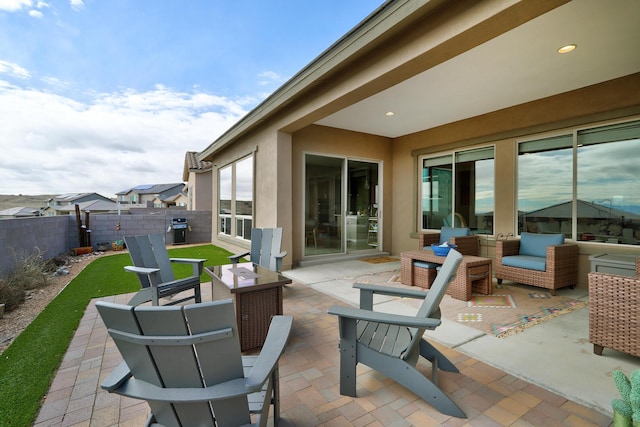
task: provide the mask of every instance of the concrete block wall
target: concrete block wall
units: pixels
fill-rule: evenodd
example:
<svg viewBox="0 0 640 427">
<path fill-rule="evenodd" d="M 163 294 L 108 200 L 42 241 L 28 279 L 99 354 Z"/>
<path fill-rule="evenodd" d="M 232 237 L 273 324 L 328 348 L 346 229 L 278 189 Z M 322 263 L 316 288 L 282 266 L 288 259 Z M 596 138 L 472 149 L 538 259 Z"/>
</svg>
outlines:
<svg viewBox="0 0 640 427">
<path fill-rule="evenodd" d="M 22 256 L 35 254 L 37 248 L 41 251 L 45 259 L 50 259 L 61 253 L 68 251 L 69 221 L 68 217 L 64 216 L 57 217 L 42 217 L 0 220 L 0 278 L 12 272 L 15 262 L 15 255 Z"/>
<path fill-rule="evenodd" d="M 128 235 L 152 234 L 159 233 L 164 234 L 167 244 L 172 244 L 174 236 L 173 230 L 167 231 L 171 224 L 171 219 L 177 217 L 185 217 L 190 228 L 187 232 L 186 243 L 204 243 L 211 242 L 211 211 L 196 211 L 156 209 L 134 209 L 131 213 L 119 215 L 115 214 L 104 214 L 89 216 L 89 228 L 91 232 L 91 244 L 95 247 L 100 243 L 109 243 L 115 240 L 119 240 Z M 72 215 L 70 222 L 69 244 L 71 248 L 77 247 L 79 243 L 76 219 Z M 120 223 L 120 231 L 116 230 L 116 225 Z"/>
<path fill-rule="evenodd" d="M 14 254 L 32 254 L 37 246 L 42 252 L 45 258 L 49 259 L 79 246 L 78 229 L 75 215 L 0 220 L 0 277 L 7 275 L 14 267 Z M 99 243 L 106 243 L 110 245 L 112 241 L 121 239 L 126 235 L 164 233 L 167 244 L 173 244 L 173 230 L 167 231 L 173 217 L 186 217 L 190 228 L 187 232 L 187 243 L 211 243 L 211 227 L 212 215 L 211 211 L 196 211 L 157 209 L 139 209 L 127 214 L 103 214 L 89 215 L 89 228 L 91 232 L 91 244 L 95 250 Z M 120 231 L 116 230 L 116 224 L 120 222 Z M 84 224 L 85 218 L 83 213 L 82 218 Z"/>
</svg>

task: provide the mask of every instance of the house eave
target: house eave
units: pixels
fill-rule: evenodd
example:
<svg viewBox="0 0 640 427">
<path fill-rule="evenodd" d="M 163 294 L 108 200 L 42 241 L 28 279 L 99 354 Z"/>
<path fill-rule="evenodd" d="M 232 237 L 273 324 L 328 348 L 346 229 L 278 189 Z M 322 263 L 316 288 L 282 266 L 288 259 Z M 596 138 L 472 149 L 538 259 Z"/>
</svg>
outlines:
<svg viewBox="0 0 640 427">
<path fill-rule="evenodd" d="M 263 123 L 302 94 L 321 83 L 330 75 L 341 69 L 368 46 L 374 43 L 380 43 L 395 33 L 393 29 L 400 24 L 405 26 L 409 22 L 407 18 L 414 14 L 422 16 L 447 0 L 388 0 L 350 31 L 328 48 L 309 64 L 296 74 L 200 153 L 197 158 L 202 161 L 211 159 L 219 151 L 235 140 Z"/>
</svg>

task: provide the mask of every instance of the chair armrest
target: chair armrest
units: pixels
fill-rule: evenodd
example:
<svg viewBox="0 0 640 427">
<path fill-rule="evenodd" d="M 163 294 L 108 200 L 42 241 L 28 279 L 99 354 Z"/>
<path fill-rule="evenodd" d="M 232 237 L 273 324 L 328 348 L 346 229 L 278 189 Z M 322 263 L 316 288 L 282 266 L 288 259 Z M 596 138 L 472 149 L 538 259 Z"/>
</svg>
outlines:
<svg viewBox="0 0 640 427">
<path fill-rule="evenodd" d="M 577 264 L 579 251 L 578 245 L 574 243 L 566 243 L 558 245 L 547 246 L 546 257 L 547 267 L 547 271 L 558 273 L 569 268 L 572 269 Z"/>
<path fill-rule="evenodd" d="M 468 236 L 459 236 L 451 238 L 451 243 L 455 244 L 459 253 L 466 255 L 479 256 L 479 237 L 476 235 L 470 235 Z"/>
<path fill-rule="evenodd" d="M 179 387 L 175 388 L 163 388 L 133 377 L 125 381 L 117 388 L 112 391 L 118 394 L 140 400 L 152 400 L 164 402 L 181 403 L 188 403 L 225 400 L 235 397 L 247 395 L 254 392 L 256 390 L 249 390 L 246 386 L 246 379 L 242 378 L 234 379 L 229 381 L 204 388 L 191 388 L 187 387 L 183 388 Z"/>
<path fill-rule="evenodd" d="M 250 252 L 245 252 L 243 253 L 235 254 L 227 257 L 229 258 L 230 262 L 234 264 L 239 262 L 239 259 L 244 257 L 250 254 Z"/>
<path fill-rule="evenodd" d="M 170 262 L 180 263 L 185 264 L 192 264 L 193 274 L 195 276 L 201 276 L 203 269 L 203 265 L 208 259 L 201 259 L 179 258 L 170 258 Z"/>
<path fill-rule="evenodd" d="M 207 259 L 201 259 L 181 258 L 170 258 L 171 263 L 172 262 L 179 263 L 191 263 L 189 264 L 197 263 L 201 263 L 201 264 L 207 261 Z"/>
<path fill-rule="evenodd" d="M 283 353 L 289 337 L 293 320 L 293 316 L 286 316 L 278 315 L 273 317 L 268 332 L 265 342 L 255 363 L 251 371 L 247 377 L 247 388 L 254 391 L 259 391 L 275 368 L 280 357 Z"/>
<path fill-rule="evenodd" d="M 419 250 L 422 250 L 425 246 L 429 246 L 432 244 L 438 244 L 440 239 L 440 232 L 430 232 L 428 233 L 421 233 L 419 236 Z"/>
<path fill-rule="evenodd" d="M 496 261 L 500 260 L 503 256 L 511 256 L 519 254 L 520 240 L 496 240 Z"/>
<path fill-rule="evenodd" d="M 427 292 L 420 290 L 402 288 L 370 284 L 360 283 L 355 283 L 352 288 L 360 289 L 361 293 L 362 291 L 369 292 L 375 294 L 404 297 L 420 299 L 424 299 L 427 295 Z"/>
<path fill-rule="evenodd" d="M 124 269 L 128 272 L 132 272 L 138 274 L 150 275 L 154 273 L 156 273 L 160 271 L 160 269 L 156 268 L 137 267 L 135 266 L 125 266 Z"/>
<path fill-rule="evenodd" d="M 279 253 L 275 255 L 274 254 L 274 258 L 278 259 L 282 259 L 283 258 L 287 255 L 287 251 L 283 251 Z"/>
<path fill-rule="evenodd" d="M 578 255 L 578 245 L 573 243 L 566 243 L 558 245 L 547 246 L 547 260 L 554 260 L 571 258 Z"/>
<path fill-rule="evenodd" d="M 127 364 L 123 361 L 117 366 L 101 384 L 101 388 L 109 392 L 113 391 L 120 387 L 123 383 L 132 377 L 131 372 Z"/>
<path fill-rule="evenodd" d="M 422 299 L 426 298 L 427 292 L 420 290 L 384 286 L 358 283 L 355 283 L 352 288 L 360 289 L 360 309 L 369 310 L 373 310 L 373 298 L 375 294 L 403 297 Z"/>
<path fill-rule="evenodd" d="M 395 325 L 415 328 L 434 329 L 441 324 L 441 320 L 432 318 L 424 318 L 413 316 L 402 315 L 364 310 L 351 307 L 341 306 L 331 306 L 328 311 L 329 314 L 336 315 L 342 318 L 346 318 Z"/>
</svg>

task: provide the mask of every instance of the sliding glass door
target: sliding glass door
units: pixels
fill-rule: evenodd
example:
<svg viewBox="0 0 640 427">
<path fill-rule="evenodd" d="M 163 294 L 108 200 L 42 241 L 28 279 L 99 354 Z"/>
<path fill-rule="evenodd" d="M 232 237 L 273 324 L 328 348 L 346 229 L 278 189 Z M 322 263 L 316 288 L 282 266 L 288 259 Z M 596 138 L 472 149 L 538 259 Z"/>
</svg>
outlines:
<svg viewBox="0 0 640 427">
<path fill-rule="evenodd" d="M 336 254 L 375 249 L 380 246 L 379 205 L 379 168 L 377 163 L 344 159 L 342 158 L 307 154 L 305 160 L 305 187 L 304 256 Z"/>
</svg>

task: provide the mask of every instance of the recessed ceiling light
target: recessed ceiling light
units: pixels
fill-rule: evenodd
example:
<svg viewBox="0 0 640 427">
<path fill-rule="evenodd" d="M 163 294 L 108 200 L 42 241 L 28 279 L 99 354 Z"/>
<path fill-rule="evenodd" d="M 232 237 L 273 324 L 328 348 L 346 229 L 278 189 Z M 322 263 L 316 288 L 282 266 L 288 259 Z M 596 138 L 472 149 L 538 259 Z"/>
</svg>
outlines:
<svg viewBox="0 0 640 427">
<path fill-rule="evenodd" d="M 390 117 L 394 115 L 395 113 L 391 111 L 389 111 L 384 114 L 389 117 Z"/>
<path fill-rule="evenodd" d="M 571 52 L 576 49 L 577 45 L 575 44 L 569 44 L 564 46 L 563 46 L 558 49 L 557 52 L 562 54 Z"/>
</svg>

